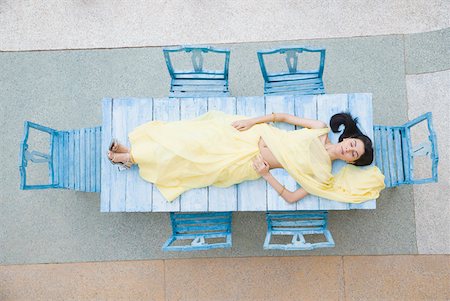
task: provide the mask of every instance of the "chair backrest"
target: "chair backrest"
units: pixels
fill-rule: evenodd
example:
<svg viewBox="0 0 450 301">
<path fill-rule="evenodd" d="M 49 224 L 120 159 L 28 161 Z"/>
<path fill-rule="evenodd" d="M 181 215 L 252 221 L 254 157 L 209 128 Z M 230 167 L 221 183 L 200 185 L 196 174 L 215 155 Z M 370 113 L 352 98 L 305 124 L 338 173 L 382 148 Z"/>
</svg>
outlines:
<svg viewBox="0 0 450 301">
<path fill-rule="evenodd" d="M 21 179 L 20 189 L 25 190 L 36 189 L 63 188 L 89 192 L 96 192 L 100 191 L 101 133 L 101 127 L 77 129 L 78 130 L 59 131 L 34 123 L 27 121 L 24 124 L 24 134 L 22 142 L 20 146 L 19 161 L 19 167 Z M 45 182 L 42 178 L 42 174 L 35 172 L 32 176 L 32 180 L 38 184 L 29 184 L 29 168 L 34 167 L 33 171 L 37 171 L 44 163 L 48 169 Z M 39 133 L 49 134 L 48 140 L 39 135 Z M 40 145 L 41 150 L 35 150 L 36 145 Z M 38 137 L 31 137 L 30 129 L 34 130 L 31 134 Z M 30 143 L 29 138 L 36 138 Z M 43 147 L 48 150 L 42 151 Z M 29 164 L 34 163 L 35 167 Z"/>
<path fill-rule="evenodd" d="M 203 47 L 197 46 L 181 46 L 177 47 L 164 48 L 163 51 L 166 63 L 171 79 L 170 97 L 191 97 L 214 96 L 228 96 L 228 73 L 229 67 L 230 51 L 226 49 L 218 49 L 207 46 Z"/>
<path fill-rule="evenodd" d="M 438 153 L 436 135 L 433 128 L 432 121 L 432 113 L 428 112 L 401 126 L 386 126 L 378 125 L 374 126 L 375 146 L 375 152 L 376 164 L 385 176 L 385 183 L 387 187 L 393 187 L 404 184 L 420 184 L 424 183 L 437 182 L 438 178 L 437 170 L 438 162 Z M 422 165 L 428 163 L 430 169 L 427 176 L 419 176 L 417 168 L 419 158 L 428 159 L 428 162 L 421 162 Z"/>
<path fill-rule="evenodd" d="M 266 94 L 321 94 L 325 93 L 322 79 L 325 60 L 325 49 L 321 48 L 317 48 L 297 47 L 291 46 L 268 50 L 261 50 L 257 52 L 259 62 L 261 70 L 265 83 L 264 89 Z"/>
<path fill-rule="evenodd" d="M 178 47 L 174 47 L 164 48 L 163 51 L 169 73 L 172 79 L 221 79 L 228 80 L 228 73 L 230 53 L 229 49 L 218 49 L 208 46 L 201 47 L 187 46 L 182 46 Z M 215 70 L 208 69 L 205 60 L 215 60 L 213 59 L 219 60 L 220 65 L 222 65 L 220 69 L 213 69 Z M 186 54 L 190 55 L 190 61 L 186 63 Z M 173 57 L 177 54 L 181 54 L 176 63 L 177 58 Z M 211 65 L 215 64 L 211 61 Z M 179 67 L 175 64 L 179 63 Z M 217 64 L 213 65 L 217 67 Z"/>
<path fill-rule="evenodd" d="M 24 124 L 24 135 L 20 146 L 19 159 L 19 169 L 21 178 L 20 187 L 22 190 L 56 188 L 58 187 L 57 178 L 55 178 L 53 164 L 54 160 L 53 156 L 55 144 L 55 138 L 57 134 L 56 130 L 46 127 L 27 121 Z M 27 170 L 29 162 L 44 164 L 48 165 L 48 180 L 42 184 L 33 184 L 31 185 L 27 184 Z M 48 146 L 48 150 L 45 152 L 34 150 L 30 150 L 29 141 L 30 129 L 34 129 L 43 133 L 47 133 L 49 135 Z"/>
</svg>

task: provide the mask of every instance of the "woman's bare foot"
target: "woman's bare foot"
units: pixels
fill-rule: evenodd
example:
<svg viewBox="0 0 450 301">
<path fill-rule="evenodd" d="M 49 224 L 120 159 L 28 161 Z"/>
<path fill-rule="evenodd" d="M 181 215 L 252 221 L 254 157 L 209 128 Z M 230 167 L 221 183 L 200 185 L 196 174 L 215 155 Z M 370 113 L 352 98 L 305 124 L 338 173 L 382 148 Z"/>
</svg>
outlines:
<svg viewBox="0 0 450 301">
<path fill-rule="evenodd" d="M 116 140 L 114 140 L 111 147 L 111 151 L 117 153 L 128 153 L 130 152 L 129 148 L 121 144 Z"/>
</svg>

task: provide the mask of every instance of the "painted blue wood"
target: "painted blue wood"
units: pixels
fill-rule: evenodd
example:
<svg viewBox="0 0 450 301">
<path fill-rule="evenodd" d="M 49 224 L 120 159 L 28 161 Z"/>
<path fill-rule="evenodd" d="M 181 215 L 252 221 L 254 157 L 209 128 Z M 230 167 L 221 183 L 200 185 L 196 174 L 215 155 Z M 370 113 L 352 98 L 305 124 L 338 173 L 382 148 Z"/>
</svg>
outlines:
<svg viewBox="0 0 450 301">
<path fill-rule="evenodd" d="M 153 105 L 154 111 L 153 115 L 155 120 L 167 121 L 167 122 L 180 120 L 180 99 L 175 99 L 163 98 L 161 99 L 153 99 Z M 170 203 L 164 198 L 157 188 L 153 185 L 152 203 L 152 207 L 151 211 L 162 212 L 176 212 L 180 211 L 180 197 L 178 197 Z"/>
<path fill-rule="evenodd" d="M 437 169 L 439 160 L 436 135 L 433 128 L 432 121 L 432 113 L 428 112 L 408 122 L 401 126 L 382 126 L 374 125 L 375 137 L 375 145 L 377 157 L 376 164 L 382 171 L 385 176 L 385 185 L 388 187 L 393 187 L 405 184 L 420 184 L 433 182 L 437 182 L 438 178 Z M 419 178 L 414 176 L 414 158 L 422 156 L 429 157 L 431 164 L 431 177 Z M 411 129 L 422 122 L 426 122 L 428 132 L 426 141 L 416 146 L 412 145 L 411 134 Z M 395 147 L 389 147 L 389 141 L 395 143 Z"/>
<path fill-rule="evenodd" d="M 126 196 L 126 211 L 130 212 L 152 211 L 152 197 L 151 199 L 153 185 L 147 182 L 139 176 L 139 170 L 137 166 L 133 164 L 131 170 L 127 171 Z M 134 101 L 138 102 L 139 106 L 132 106 L 128 109 L 127 128 L 131 131 L 138 126 L 153 120 L 153 103 L 152 99 L 135 99 Z"/>
<path fill-rule="evenodd" d="M 253 181 L 248 181 L 238 184 L 238 211 L 267 211 L 267 191 L 268 183 L 262 178 L 258 179 Z M 236 109 L 237 115 L 243 115 L 249 117 L 256 117 L 266 115 L 265 104 L 265 99 L 261 97 L 238 97 L 236 103 L 237 107 Z"/>
<path fill-rule="evenodd" d="M 101 140 L 102 138 L 101 147 L 101 193 L 100 200 L 101 198 L 100 211 L 103 212 L 109 212 L 111 207 L 110 206 L 110 188 L 112 184 L 111 180 L 113 171 L 113 167 L 110 163 L 106 155 L 110 143 L 112 138 L 112 98 L 104 98 L 102 101 L 102 123 Z"/>
<path fill-rule="evenodd" d="M 290 46 L 267 50 L 261 50 L 257 52 L 259 62 L 264 81 L 264 95 L 280 95 L 293 94 L 298 95 L 321 94 L 325 93 L 322 76 L 323 76 L 325 57 L 325 49 L 321 48 L 294 47 Z M 319 66 L 314 70 L 304 70 L 300 69 L 301 60 L 298 59 L 308 53 L 318 53 L 320 56 Z M 284 62 L 270 64 L 270 60 L 284 60 Z M 284 67 L 281 73 L 279 70 L 280 67 Z M 273 66 L 275 71 L 270 71 Z"/>
<path fill-rule="evenodd" d="M 270 114 L 273 112 L 294 112 L 294 96 L 265 96 L 266 110 L 265 115 Z M 267 185 L 267 210 L 296 210 L 296 204 L 286 202 L 271 185 Z M 297 188 L 297 182 L 283 169 L 272 169 L 271 174 L 283 185 L 290 191 L 295 191 Z M 295 130 L 295 126 L 290 124 L 277 122 L 273 124 L 273 126 L 288 131 Z"/>
<path fill-rule="evenodd" d="M 208 188 L 204 187 L 187 191 L 180 196 L 181 211 L 184 212 L 204 211 L 208 211 Z M 182 120 L 193 119 L 207 112 L 207 98 L 198 98 L 194 99 L 190 98 L 187 98 L 180 102 L 180 119 Z"/>
<path fill-rule="evenodd" d="M 362 130 L 370 136 L 370 131 L 373 126 L 371 122 L 372 115 L 365 111 L 372 110 L 371 95 L 358 93 L 352 96 L 347 94 L 337 95 L 304 95 L 284 98 L 279 96 L 263 97 L 254 97 L 200 98 L 202 100 L 169 98 L 151 99 L 149 103 L 145 103 L 140 99 L 131 99 L 128 103 L 126 119 L 122 119 L 126 116 L 119 110 L 113 110 L 112 105 L 102 111 L 107 118 L 111 117 L 109 130 L 105 128 L 102 133 L 116 131 L 111 127 L 121 126 L 120 131 L 124 131 L 124 140 L 120 139 L 122 143 L 128 143 L 126 135 L 131 131 L 132 123 L 139 124 L 147 121 L 137 122 L 136 112 L 140 113 L 150 108 L 153 101 L 153 120 L 170 121 L 180 120 L 183 111 L 183 119 L 197 116 L 206 111 L 219 109 L 225 112 L 254 117 L 272 113 L 270 107 L 280 105 L 284 112 L 310 118 L 316 119 L 318 110 L 318 99 L 323 97 L 332 104 L 341 103 L 346 105 L 338 111 L 343 111 L 347 108 L 354 111 L 355 117 L 360 117 L 360 121 L 363 126 Z M 111 138 L 107 138 L 107 141 L 103 140 L 105 147 L 101 154 L 102 160 L 106 160 L 103 170 L 110 172 L 110 179 L 107 192 L 102 191 L 101 208 L 106 208 L 110 211 L 110 201 L 124 203 L 114 205 L 116 210 L 147 212 L 225 211 L 268 211 L 269 201 L 272 200 L 275 208 L 276 196 L 271 199 L 268 183 L 263 179 L 244 182 L 225 189 L 211 186 L 207 188 L 202 188 L 203 192 L 194 195 L 199 197 L 196 203 L 185 203 L 181 206 L 180 197 L 169 204 L 161 195 L 156 187 L 150 183 L 144 183 L 151 193 L 144 192 L 131 177 L 137 177 L 137 167 L 121 172 L 117 171 L 106 158 L 106 150 Z M 342 205 L 330 200 L 330 208 L 323 202 L 320 208 L 318 196 L 309 196 L 288 209 L 281 203 L 279 209 L 292 211 L 299 210 L 336 210 L 346 210 L 351 208 L 337 207 Z M 362 204 L 356 204 L 363 209 L 375 208 L 375 201 L 369 201 Z M 124 197 L 114 199 L 110 196 L 117 194 L 114 189 L 122 189 Z M 125 184 L 113 174 L 121 176 L 127 174 Z M 296 190 L 296 185 L 292 187 L 288 185 L 289 190 Z M 347 104 L 345 99 L 352 102 L 351 107 Z M 138 198 L 131 199 L 132 195 L 138 195 Z M 126 121 L 115 121 L 116 117 Z M 294 107 L 289 103 L 294 99 Z M 190 202 L 195 202 L 193 196 Z M 367 119 L 367 124 L 362 122 Z M 280 198 L 280 203 L 285 202 Z M 286 126 L 293 129 L 291 125 Z"/>
<path fill-rule="evenodd" d="M 127 178 L 128 172 L 120 171 L 116 166 L 111 175 L 111 181 L 113 184 L 110 188 L 110 212 L 122 212 L 126 211 L 126 188 Z M 118 139 L 122 144 L 126 144 L 127 140 L 128 129 L 127 128 L 128 107 L 129 102 L 127 98 L 116 98 L 118 99 L 113 99 L 112 110 L 114 118 L 112 120 L 112 137 Z M 109 161 L 108 165 L 112 165 Z"/>
<path fill-rule="evenodd" d="M 231 230 L 232 216 L 231 212 L 211 212 L 207 213 L 199 213 L 195 214 L 189 213 L 171 213 L 170 215 L 172 227 L 172 235 L 163 246 L 163 251 L 185 251 L 206 250 L 220 248 L 231 248 L 232 244 Z M 190 244 L 186 245 L 174 245 L 173 243 L 177 241 L 185 241 L 190 240 Z M 220 238 L 225 242 L 208 243 L 208 239 L 217 239 Z"/>
<path fill-rule="evenodd" d="M 307 95 L 303 96 L 295 96 L 295 110 L 294 115 L 304 118 L 311 119 L 317 119 L 317 95 Z M 296 210 L 313 210 L 319 208 L 319 198 L 314 195 L 308 195 L 300 201 L 296 203 Z M 296 126 L 296 131 L 302 128 L 301 126 Z M 301 187 L 298 183 L 296 189 Z"/>
<path fill-rule="evenodd" d="M 71 189 L 89 192 L 100 192 L 100 185 L 84 185 L 86 180 L 82 172 L 78 178 L 77 173 L 79 169 L 87 172 L 91 177 L 95 177 L 101 170 L 95 168 L 96 162 L 100 160 L 100 156 L 95 156 L 95 144 L 101 142 L 100 135 L 95 135 L 96 130 L 100 131 L 101 127 L 76 130 L 63 131 L 59 131 L 30 122 L 26 121 L 24 125 L 24 136 L 21 145 L 19 159 L 19 168 L 21 175 L 21 184 L 20 188 L 24 190 L 36 189 L 59 188 Z M 27 185 L 27 168 L 30 162 L 36 164 L 47 164 L 49 169 L 48 183 L 33 185 Z M 49 133 L 48 146 L 48 153 L 43 153 L 35 151 L 29 149 L 28 141 L 30 128 L 39 131 Z M 91 158 L 90 161 L 86 161 L 80 162 L 79 157 L 85 158 Z M 79 145 L 83 148 L 77 149 Z M 85 134 L 79 135 L 80 132 Z M 76 141 L 80 142 L 78 145 Z"/>
<path fill-rule="evenodd" d="M 330 232 L 327 227 L 328 216 L 328 212 L 324 211 L 304 211 L 300 212 L 270 212 L 266 213 L 267 228 L 267 232 L 264 244 L 264 249 L 269 250 L 277 249 L 280 250 L 310 250 L 327 247 L 334 247 L 335 244 Z M 324 235 L 326 242 L 311 243 L 307 242 L 304 235 L 313 235 L 321 234 Z M 286 236 L 292 236 L 291 242 L 286 244 L 278 243 L 271 243 L 272 237 L 277 235 Z"/>
<path fill-rule="evenodd" d="M 338 94 L 336 95 L 326 94 L 317 96 L 317 119 L 322 121 L 329 125 L 329 122 L 332 116 L 338 113 L 348 111 L 348 94 Z M 323 198 L 320 198 L 319 209 L 328 210 L 345 210 L 349 209 L 349 203 L 338 202 Z M 335 174 L 339 172 L 346 164 L 345 162 L 340 160 L 335 160 L 332 165 L 332 173 Z M 331 130 L 328 135 L 329 138 L 332 143 L 338 143 L 338 140 L 341 133 L 333 133 Z"/>
<path fill-rule="evenodd" d="M 170 97 L 180 98 L 205 97 L 224 97 L 229 96 L 228 83 L 228 75 L 230 52 L 228 49 L 218 49 L 211 47 L 203 47 L 182 46 L 176 47 L 163 48 L 163 51 L 167 67 L 171 78 Z M 178 67 L 177 61 L 182 60 L 189 60 L 188 55 L 190 55 L 190 62 L 193 68 L 185 71 Z M 205 64 L 212 59 L 219 59 L 222 65 L 220 69 L 214 70 Z"/>
<path fill-rule="evenodd" d="M 374 144 L 373 124 L 372 123 L 373 118 L 372 99 L 372 94 L 368 93 L 358 93 L 356 94 L 348 94 L 348 105 L 349 111 L 353 116 L 358 117 L 357 122 L 358 126 L 362 133 L 369 137 Z M 349 209 L 376 209 L 376 200 L 369 200 L 358 204 L 349 204 Z M 373 166 L 376 164 L 374 162 L 369 166 Z M 365 166 L 360 168 L 366 168 Z"/>
<path fill-rule="evenodd" d="M 226 188 L 211 186 L 208 187 L 208 211 L 218 212 L 231 211 L 237 211 L 238 206 L 237 189 L 237 185 L 233 185 Z M 236 114 L 236 98 L 224 97 L 222 98 L 208 98 L 208 110 L 215 110 L 224 112 L 228 114 Z"/>
</svg>

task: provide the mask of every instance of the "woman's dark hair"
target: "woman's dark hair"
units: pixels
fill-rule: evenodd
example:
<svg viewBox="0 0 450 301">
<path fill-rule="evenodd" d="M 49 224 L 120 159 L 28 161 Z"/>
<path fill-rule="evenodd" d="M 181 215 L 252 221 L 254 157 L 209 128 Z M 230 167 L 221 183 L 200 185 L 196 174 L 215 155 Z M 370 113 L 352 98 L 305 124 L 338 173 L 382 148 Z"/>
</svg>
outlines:
<svg viewBox="0 0 450 301">
<path fill-rule="evenodd" d="M 364 166 L 372 164 L 373 159 L 373 149 L 372 142 L 369 137 L 363 134 L 357 126 L 357 118 L 353 118 L 349 113 L 339 113 L 332 116 L 330 122 L 330 127 L 334 133 L 338 133 L 340 125 L 344 125 L 345 128 L 338 141 L 341 142 L 345 138 L 353 138 L 360 139 L 364 144 L 364 154 L 358 159 L 354 161 L 354 165 L 360 166 Z"/>
</svg>

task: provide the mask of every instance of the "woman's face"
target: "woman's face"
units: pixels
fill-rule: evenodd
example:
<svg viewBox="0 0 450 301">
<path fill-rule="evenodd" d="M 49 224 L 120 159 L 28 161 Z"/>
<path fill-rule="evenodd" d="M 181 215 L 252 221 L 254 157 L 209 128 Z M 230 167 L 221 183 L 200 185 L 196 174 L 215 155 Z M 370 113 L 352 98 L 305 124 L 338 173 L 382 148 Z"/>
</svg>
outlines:
<svg viewBox="0 0 450 301">
<path fill-rule="evenodd" d="M 365 150 L 364 144 L 361 139 L 353 138 L 345 138 L 342 142 L 338 143 L 337 146 L 338 159 L 346 161 L 348 163 L 352 163 L 358 159 L 364 154 Z"/>
</svg>

